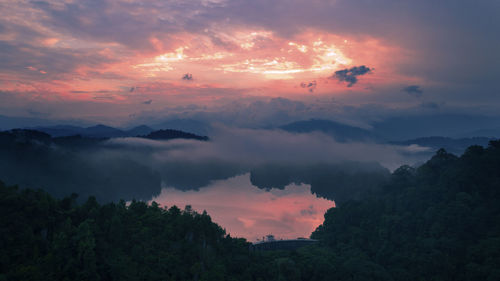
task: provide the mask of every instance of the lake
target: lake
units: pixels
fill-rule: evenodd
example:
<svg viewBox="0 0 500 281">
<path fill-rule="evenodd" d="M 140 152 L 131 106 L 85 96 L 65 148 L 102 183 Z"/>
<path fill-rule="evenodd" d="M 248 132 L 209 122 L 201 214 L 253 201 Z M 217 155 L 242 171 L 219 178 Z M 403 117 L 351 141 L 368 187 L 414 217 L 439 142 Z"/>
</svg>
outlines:
<svg viewBox="0 0 500 281">
<path fill-rule="evenodd" d="M 232 237 L 243 237 L 253 242 L 257 241 L 267 234 L 272 234 L 279 239 L 287 239 L 301 237 L 308 237 L 323 221 L 326 210 L 335 206 L 333 201 L 317 197 L 311 193 L 309 185 L 302 184 L 298 185 L 292 184 L 287 186 L 282 190 L 278 189 L 264 190 L 252 185 L 250 181 L 250 174 L 247 173 L 224 180 L 214 181 L 209 185 L 198 190 L 183 191 L 170 187 L 164 187 L 160 195 L 150 200 L 156 202 L 165 207 L 177 206 L 182 209 L 187 205 L 191 205 L 192 209 L 201 213 L 204 209 L 211 216 L 212 220 L 222 226 Z"/>
</svg>

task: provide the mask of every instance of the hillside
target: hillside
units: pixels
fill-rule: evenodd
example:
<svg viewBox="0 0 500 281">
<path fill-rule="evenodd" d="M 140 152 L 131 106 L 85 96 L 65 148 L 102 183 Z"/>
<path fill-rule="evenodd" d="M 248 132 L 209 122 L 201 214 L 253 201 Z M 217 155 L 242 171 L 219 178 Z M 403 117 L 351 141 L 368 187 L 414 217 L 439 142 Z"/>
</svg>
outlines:
<svg viewBox="0 0 500 281">
<path fill-rule="evenodd" d="M 78 136 L 54 137 L 42 132 L 31 130 L 16 129 L 9 131 L 0 132 L 0 179 L 9 184 L 18 184 L 23 187 L 42 188 L 57 198 L 69 195 L 74 192 L 79 194 L 83 197 L 94 196 L 101 202 L 116 201 L 120 199 L 148 199 L 160 192 L 161 188 L 161 178 L 159 171 L 167 173 L 169 169 L 160 168 L 153 170 L 145 162 L 148 154 L 128 150 L 121 145 L 104 138 L 93 138 Z M 205 141 L 204 137 L 178 131 L 164 133 L 160 131 L 161 141 L 165 141 L 178 138 L 200 139 Z"/>
<path fill-rule="evenodd" d="M 434 153 L 443 147 L 447 151 L 454 154 L 463 154 L 466 149 L 470 146 L 474 145 L 487 146 L 490 141 L 494 138 L 482 137 L 460 138 L 453 138 L 445 137 L 433 136 L 431 137 L 423 137 L 409 140 L 399 141 L 390 142 L 391 144 L 407 146 L 416 144 L 417 145 L 430 148 L 430 152 Z"/>
<path fill-rule="evenodd" d="M 193 212 L 188 206 L 183 211 L 174 206 L 169 208 L 161 208 L 155 203 L 149 206 L 142 202 L 133 201 L 129 205 L 123 201 L 100 206 L 92 196 L 82 205 L 76 205 L 75 195 L 58 201 L 42 191 L 25 190 L 20 191 L 15 187 L 7 187 L 0 182 L 0 243 L 2 247 L 0 254 L 0 280 L 191 280 L 200 278 L 204 280 L 222 280 L 224 275 L 241 276 L 248 256 L 248 245 L 244 240 L 230 238 L 221 227 L 213 223 L 206 213 L 200 214 Z M 243 257 L 245 263 L 238 262 Z"/>
<path fill-rule="evenodd" d="M 190 139 L 202 141 L 208 141 L 209 138 L 206 136 L 201 136 L 190 133 L 182 132 L 184 131 L 169 129 L 165 129 L 167 130 L 161 130 L 153 131 L 148 134 L 144 136 L 139 136 L 139 137 L 156 140 L 160 140 L 181 139 Z"/>
<path fill-rule="evenodd" d="M 500 276 L 500 206 L 497 202 L 500 198 L 500 141 L 492 141 L 487 149 L 477 146 L 470 146 L 460 158 L 440 149 L 433 158 L 417 169 L 404 166 L 395 171 L 390 182 L 381 194 L 365 200 L 342 205 L 338 208 L 329 210 L 325 215 L 325 222 L 312 234 L 313 238 L 319 239 L 334 252 L 341 261 L 337 264 L 342 269 L 338 276 L 340 280 L 348 280 L 352 274 L 372 280 L 499 280 Z"/>
<path fill-rule="evenodd" d="M 245 240 L 228 237 L 222 228 L 212 222 L 207 213 L 197 214 L 188 207 L 183 211 L 176 207 L 162 208 L 153 202 L 150 206 L 133 200 L 128 206 L 123 202 L 99 205 L 92 196 L 82 205 L 76 204 L 74 195 L 57 201 L 42 191 L 22 190 L 0 184 L 0 246 L 0 280 L 276 280 L 376 280 L 500 280 L 500 246 L 500 141 L 491 141 L 488 147 L 470 146 L 460 158 L 441 149 L 419 169 L 403 166 L 392 173 L 388 182 L 375 192 L 356 200 L 351 200 L 327 211 L 323 224 L 311 235 L 320 241 L 320 245 L 307 247 L 294 251 L 251 252 Z"/>
</svg>

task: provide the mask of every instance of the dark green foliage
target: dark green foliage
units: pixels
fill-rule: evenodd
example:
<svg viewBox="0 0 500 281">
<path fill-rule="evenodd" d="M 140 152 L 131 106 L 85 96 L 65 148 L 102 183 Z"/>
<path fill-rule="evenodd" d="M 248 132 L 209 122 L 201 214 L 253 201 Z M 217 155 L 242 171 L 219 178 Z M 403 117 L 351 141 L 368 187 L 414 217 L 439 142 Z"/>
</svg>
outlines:
<svg viewBox="0 0 500 281">
<path fill-rule="evenodd" d="M 489 142 L 493 138 L 487 137 L 458 138 L 443 137 L 439 136 L 433 136 L 431 137 L 423 137 L 409 140 L 401 141 L 394 141 L 388 143 L 399 145 L 403 145 L 405 146 L 415 144 L 425 147 L 429 147 L 431 148 L 430 152 L 433 153 L 441 148 L 445 148 L 449 152 L 453 153 L 462 154 L 469 146 L 476 145 L 487 146 Z M 422 152 L 426 154 L 429 152 Z"/>
<path fill-rule="evenodd" d="M 251 170 L 250 177 L 252 184 L 260 188 L 265 189 L 277 188 L 283 189 L 288 185 L 292 183 L 299 184 L 303 183 L 311 185 L 311 192 L 319 197 L 334 200 L 337 205 L 349 200 L 358 200 L 374 192 L 378 192 L 381 186 L 387 182 L 391 172 L 377 163 L 345 162 L 336 164 L 325 163 L 317 164 L 267 164 L 256 167 Z"/>
<path fill-rule="evenodd" d="M 166 140 L 182 138 L 183 139 L 191 139 L 203 141 L 207 141 L 210 139 L 206 136 L 201 136 L 177 130 L 169 129 L 165 129 L 167 130 L 160 130 L 151 132 L 147 135 L 146 136 L 142 136 L 140 137 L 156 140 Z"/>
<path fill-rule="evenodd" d="M 433 158 L 417 169 L 405 165 L 393 172 L 386 184 L 366 194 L 356 201 L 348 201 L 327 211 L 324 223 L 312 234 L 312 238 L 320 239 L 319 245 L 303 247 L 295 251 L 252 252 L 244 239 L 231 238 L 204 213 L 195 213 L 188 205 L 183 211 L 176 207 L 160 208 L 154 201 L 151 205 L 133 200 L 128 206 L 123 202 L 100 205 L 93 196 L 80 206 L 76 202 L 76 194 L 58 201 L 42 191 L 20 190 L 0 184 L 0 280 L 262 280 L 451 280 L 500 280 L 500 141 L 494 141 L 486 148 L 471 145 L 460 158 L 440 149 Z"/>
<path fill-rule="evenodd" d="M 0 182 L 0 277 L 9 280 L 223 280 L 232 275 L 238 280 L 242 280 L 249 262 L 249 245 L 245 240 L 228 237 L 222 228 L 212 222 L 206 213 L 200 214 L 193 212 L 189 206 L 183 211 L 174 206 L 169 209 L 161 208 L 155 203 L 148 205 L 143 202 L 132 201 L 127 207 L 124 202 L 99 205 L 95 198 L 91 197 L 82 205 L 77 205 L 74 197 L 56 200 L 43 191 L 21 190 L 16 187 L 7 187 Z"/>
<path fill-rule="evenodd" d="M 327 212 L 324 223 L 313 233 L 312 237 L 320 240 L 331 249 L 342 262 L 338 266 L 345 275 L 338 275 L 339 279 L 354 280 L 500 280 L 500 203 L 500 147 L 498 142 L 491 142 L 489 147 L 470 146 L 460 158 L 440 149 L 433 158 L 416 170 L 405 165 L 394 172 L 390 183 L 386 185 L 382 194 L 357 202 L 349 202 Z"/>
</svg>

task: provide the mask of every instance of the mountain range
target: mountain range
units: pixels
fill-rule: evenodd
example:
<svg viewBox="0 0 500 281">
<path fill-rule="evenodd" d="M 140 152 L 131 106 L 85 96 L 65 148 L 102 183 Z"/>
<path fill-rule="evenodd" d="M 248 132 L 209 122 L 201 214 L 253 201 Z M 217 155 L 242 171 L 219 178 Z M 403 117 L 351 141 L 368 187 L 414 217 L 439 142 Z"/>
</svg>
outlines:
<svg viewBox="0 0 500 281">
<path fill-rule="evenodd" d="M 44 132 L 54 137 L 60 137 L 76 135 L 80 135 L 85 137 L 100 138 L 130 137 L 133 137 L 143 135 L 147 135 L 155 130 L 145 125 L 138 126 L 127 130 L 123 130 L 108 126 L 100 124 L 95 126 L 87 127 L 83 127 L 68 125 L 42 126 L 32 127 L 28 128 L 29 129 Z"/>
<path fill-rule="evenodd" d="M 427 136 L 422 132 L 423 136 L 405 139 L 395 138 L 396 140 L 390 138 L 390 135 L 384 130 L 389 130 L 390 126 L 400 126 L 399 121 L 393 120 L 386 124 L 378 123 L 370 130 L 358 127 L 352 126 L 329 120 L 311 119 L 310 120 L 300 121 L 287 124 L 278 128 L 288 132 L 301 134 L 302 133 L 320 132 L 330 136 L 340 142 L 346 142 L 351 141 L 360 142 L 369 141 L 377 143 L 408 146 L 411 145 L 416 145 L 430 148 L 424 153 L 433 153 L 441 148 L 453 153 L 460 154 L 464 152 L 467 147 L 474 145 L 487 146 L 489 141 L 495 139 L 495 136 L 500 136 L 500 130 L 497 135 L 495 130 L 476 130 L 477 134 L 469 133 L 463 135 L 468 137 L 459 137 L 437 136 L 435 135 Z M 413 134 L 408 133 L 407 136 L 413 136 Z"/>
<path fill-rule="evenodd" d="M 423 118 L 420 123 L 410 117 L 404 118 L 391 118 L 373 123 L 369 129 L 354 126 L 330 120 L 320 119 L 303 120 L 289 123 L 269 129 L 278 129 L 297 134 L 320 132 L 332 137 L 339 142 L 372 142 L 384 144 L 403 145 L 417 145 L 430 148 L 427 152 L 432 153 L 443 147 L 450 152 L 460 154 L 470 145 L 486 145 L 488 141 L 500 136 L 500 128 L 495 128 L 495 123 L 488 119 L 485 125 L 485 129 L 472 129 L 474 124 L 485 119 L 468 121 L 464 116 L 456 116 L 452 119 L 462 118 L 470 130 L 461 132 L 458 128 L 449 126 L 450 118 L 439 118 L 435 116 Z M 140 125 L 126 129 L 121 129 L 101 124 L 87 127 L 74 125 L 59 125 L 52 123 L 41 123 L 46 125 L 39 125 L 25 128 L 46 133 L 53 137 L 65 137 L 79 135 L 85 138 L 142 137 L 153 139 L 165 139 L 180 138 L 206 140 L 212 131 L 211 125 L 201 121 L 188 119 L 176 119 L 150 125 Z M 18 120 L 19 126 L 33 119 L 25 118 Z M 0 124 L 7 117 L 0 116 Z M 169 128 L 166 130 L 155 130 L 155 129 Z M 433 127 L 439 127 L 443 130 L 438 130 Z M 33 124 L 41 124 L 39 121 Z M 431 123 L 437 126 L 432 127 Z"/>
<path fill-rule="evenodd" d="M 361 128 L 348 125 L 333 121 L 328 120 L 316 119 L 312 119 L 308 120 L 300 121 L 290 123 L 279 127 L 279 128 L 288 132 L 295 133 L 302 133 L 321 132 L 330 136 L 334 138 L 340 142 L 355 141 L 378 141 L 381 139 L 376 134 L 368 130 Z"/>
</svg>

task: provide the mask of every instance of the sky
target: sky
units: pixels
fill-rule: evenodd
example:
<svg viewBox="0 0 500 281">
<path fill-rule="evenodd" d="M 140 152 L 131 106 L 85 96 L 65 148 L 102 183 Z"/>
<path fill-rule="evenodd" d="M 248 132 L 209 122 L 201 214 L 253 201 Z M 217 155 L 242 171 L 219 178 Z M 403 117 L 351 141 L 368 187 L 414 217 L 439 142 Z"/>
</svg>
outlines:
<svg viewBox="0 0 500 281">
<path fill-rule="evenodd" d="M 0 115 L 65 120 L 75 119 L 124 126 L 161 117 L 191 117 L 201 113 L 222 114 L 240 112 L 241 118 L 258 120 L 263 107 L 273 111 L 281 109 L 299 116 L 360 120 L 352 117 L 372 112 L 372 118 L 392 112 L 413 112 L 420 114 L 437 112 L 499 115 L 500 89 L 497 83 L 500 40 L 500 2 L 495 0 L 459 1 L 327 0 L 277 0 L 273 1 L 251 0 L 136 1 L 126 0 L 52 1 L 0 0 Z M 280 116 L 270 116 L 278 121 Z"/>
</svg>

